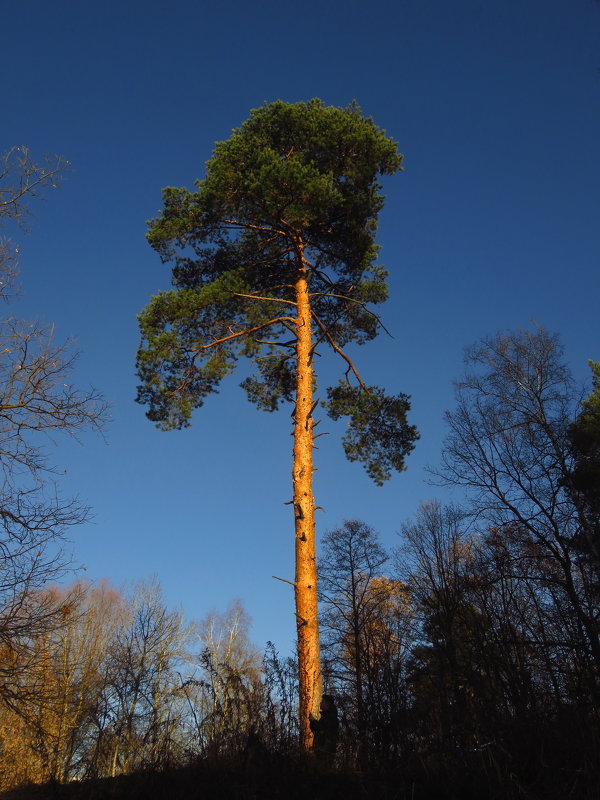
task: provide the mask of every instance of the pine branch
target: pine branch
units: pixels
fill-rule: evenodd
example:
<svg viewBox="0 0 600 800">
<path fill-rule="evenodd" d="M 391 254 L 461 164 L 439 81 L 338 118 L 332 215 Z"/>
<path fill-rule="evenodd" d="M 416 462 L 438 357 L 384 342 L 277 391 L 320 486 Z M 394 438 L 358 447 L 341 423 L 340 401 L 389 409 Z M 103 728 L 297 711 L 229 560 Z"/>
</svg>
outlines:
<svg viewBox="0 0 600 800">
<path fill-rule="evenodd" d="M 248 335 L 277 323 L 282 322 L 290 322 L 294 324 L 297 321 L 293 318 L 283 317 L 279 317 L 257 326 L 238 332 L 230 334 L 230 335 L 203 345 L 200 345 L 191 351 L 197 353 L 201 350 L 205 350 L 217 345 L 218 345 L 242 336 Z"/>
<path fill-rule="evenodd" d="M 327 330 L 326 326 L 322 323 L 313 310 L 311 313 L 315 321 L 327 340 L 334 350 L 339 355 L 345 360 L 349 367 L 348 371 L 352 371 L 362 389 L 368 393 L 368 389 L 350 358 L 346 354 L 333 339 Z"/>
</svg>

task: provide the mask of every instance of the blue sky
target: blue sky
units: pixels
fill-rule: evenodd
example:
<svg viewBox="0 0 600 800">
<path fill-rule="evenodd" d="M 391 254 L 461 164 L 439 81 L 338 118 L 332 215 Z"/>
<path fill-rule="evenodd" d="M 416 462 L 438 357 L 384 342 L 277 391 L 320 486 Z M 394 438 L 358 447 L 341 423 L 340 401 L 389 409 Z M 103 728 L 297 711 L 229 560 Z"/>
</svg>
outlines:
<svg viewBox="0 0 600 800">
<path fill-rule="evenodd" d="M 453 402 L 452 380 L 461 375 L 463 346 L 496 331 L 539 323 L 560 333 L 576 377 L 588 380 L 587 359 L 600 359 L 598 297 L 600 253 L 600 5 L 592 0 L 349 0 L 228 2 L 23 0 L 2 6 L 1 149 L 24 143 L 37 155 L 60 153 L 73 164 L 61 189 L 34 204 L 29 236 L 19 234 L 23 295 L 11 312 L 56 323 L 57 337 L 75 337 L 81 352 L 76 381 L 100 388 L 115 407 L 105 440 L 87 436 L 83 446 L 60 441 L 50 457 L 66 474 L 64 491 L 76 492 L 94 508 L 94 522 L 73 533 L 75 555 L 90 577 L 120 583 L 158 574 L 169 602 L 197 618 L 239 596 L 254 619 L 253 637 L 259 645 L 272 638 L 285 652 L 294 646 L 292 590 L 270 576 L 293 577 L 293 522 L 290 510 L 291 430 L 288 412 L 266 415 L 247 403 L 235 376 L 197 413 L 192 429 L 168 433 L 157 432 L 134 401 L 137 314 L 155 292 L 168 287 L 171 274 L 145 242 L 145 222 L 159 210 L 163 185 L 193 185 L 217 140 L 224 140 L 264 100 L 300 101 L 319 96 L 328 104 L 345 105 L 353 99 L 400 143 L 406 171 L 384 182 L 387 201 L 380 224 L 381 261 L 389 268 L 391 298 L 381 313 L 394 338 L 383 338 L 353 353 L 368 382 L 412 394 L 412 418 L 422 436 L 405 472 L 379 488 L 371 484 L 360 466 L 345 462 L 337 427 L 323 422 L 333 435 L 320 438 L 316 492 L 321 532 L 355 516 L 375 526 L 386 546 L 395 546 L 401 521 L 414 513 L 418 501 L 440 493 L 426 483 L 425 464 L 437 462 L 444 433 L 442 414 Z"/>
</svg>

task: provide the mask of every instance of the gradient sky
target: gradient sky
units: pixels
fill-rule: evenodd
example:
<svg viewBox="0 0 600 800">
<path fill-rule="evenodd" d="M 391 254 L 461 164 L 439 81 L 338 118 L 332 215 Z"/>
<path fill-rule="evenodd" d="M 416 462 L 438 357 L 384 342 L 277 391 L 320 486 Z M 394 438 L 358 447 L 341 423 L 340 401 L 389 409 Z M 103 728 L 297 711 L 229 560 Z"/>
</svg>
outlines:
<svg viewBox="0 0 600 800">
<path fill-rule="evenodd" d="M 371 485 L 361 466 L 345 462 L 336 425 L 322 422 L 332 435 L 318 440 L 316 485 L 320 532 L 355 517 L 375 526 L 387 547 L 395 546 L 401 521 L 412 515 L 420 499 L 441 495 L 426 482 L 425 464 L 437 461 L 444 434 L 443 412 L 453 404 L 452 380 L 461 376 L 463 347 L 488 334 L 537 322 L 560 334 L 577 379 L 589 380 L 587 359 L 600 359 L 599 267 L 600 259 L 600 4 L 591 0 L 334 0 L 227 2 L 199 0 L 3 1 L 0 150 L 23 143 L 36 155 L 62 153 L 73 165 L 61 188 L 34 204 L 29 235 L 12 232 L 20 242 L 23 298 L 12 306 L 12 314 L 55 322 L 57 338 L 75 337 L 81 354 L 75 380 L 101 389 L 112 403 L 114 419 L 103 440 L 86 436 L 83 446 L 59 441 L 50 458 L 66 474 L 64 491 L 76 493 L 95 510 L 93 523 L 72 532 L 74 554 L 92 579 L 107 578 L 116 585 L 158 574 L 170 605 L 182 605 L 189 618 L 199 618 L 239 596 L 254 619 L 252 637 L 261 646 L 269 638 L 287 653 L 294 643 L 293 591 L 270 576 L 293 578 L 293 517 L 287 502 L 291 493 L 291 423 L 288 412 L 262 414 L 247 402 L 233 375 L 195 416 L 193 428 L 168 434 L 156 430 L 135 402 L 136 315 L 156 291 L 168 288 L 171 273 L 145 242 L 145 221 L 159 211 L 163 186 L 193 186 L 217 142 L 246 119 L 250 109 L 277 98 L 292 102 L 316 97 L 342 107 L 354 99 L 396 140 L 405 156 L 405 171 L 385 181 L 387 201 L 380 223 L 381 260 L 389 268 L 391 299 L 380 311 L 394 338 L 384 337 L 352 352 L 367 381 L 412 394 L 413 416 L 422 437 L 403 472 L 381 488 Z"/>
</svg>

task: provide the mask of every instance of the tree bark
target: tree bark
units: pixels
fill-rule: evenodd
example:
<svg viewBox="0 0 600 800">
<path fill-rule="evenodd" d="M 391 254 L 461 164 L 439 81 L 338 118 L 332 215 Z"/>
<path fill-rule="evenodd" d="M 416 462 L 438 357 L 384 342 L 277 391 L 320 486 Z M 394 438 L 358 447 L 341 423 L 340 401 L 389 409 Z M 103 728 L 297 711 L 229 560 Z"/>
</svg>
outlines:
<svg viewBox="0 0 600 800">
<path fill-rule="evenodd" d="M 297 337 L 296 402 L 294 418 L 293 479 L 293 504 L 295 516 L 295 550 L 296 560 L 295 583 L 295 595 L 298 643 L 300 744 L 303 749 L 309 749 L 312 744 L 309 715 L 318 717 L 322 692 L 317 596 L 317 578 L 313 486 L 313 385 L 311 317 L 310 300 L 308 290 L 308 270 L 301 243 L 297 249 L 298 269 L 295 291 L 297 307 L 296 329 Z"/>
</svg>

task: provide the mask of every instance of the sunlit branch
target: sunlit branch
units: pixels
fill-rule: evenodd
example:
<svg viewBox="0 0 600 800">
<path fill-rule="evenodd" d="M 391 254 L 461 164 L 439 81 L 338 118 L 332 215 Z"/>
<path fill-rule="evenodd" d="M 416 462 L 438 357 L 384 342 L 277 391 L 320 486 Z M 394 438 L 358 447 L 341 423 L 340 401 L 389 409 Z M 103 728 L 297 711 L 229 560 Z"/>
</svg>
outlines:
<svg viewBox="0 0 600 800">
<path fill-rule="evenodd" d="M 197 352 L 201 350 L 205 350 L 215 346 L 242 336 L 249 335 L 255 332 L 280 322 L 284 323 L 286 322 L 295 323 L 295 319 L 286 317 L 279 317 L 257 326 L 238 332 L 230 334 L 230 335 L 203 345 L 199 345 L 190 352 Z"/>
<path fill-rule="evenodd" d="M 236 292 L 230 292 L 235 296 L 264 301 L 269 301 L 278 302 L 295 306 L 297 305 L 294 301 L 278 298 L 269 297 L 256 295 L 252 294 L 247 294 Z"/>
<path fill-rule="evenodd" d="M 237 338 L 248 335 L 277 323 L 281 323 L 287 328 L 294 331 L 287 323 L 295 323 L 294 318 L 279 317 L 257 326 L 233 333 L 227 336 L 204 345 L 200 345 L 190 351 L 194 354 L 184 377 L 180 384 L 172 393 L 177 394 L 182 391 L 189 381 L 191 375 L 194 368 L 197 357 L 201 351 Z"/>
</svg>

